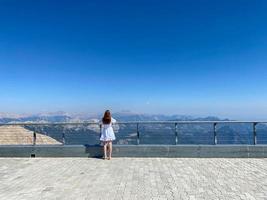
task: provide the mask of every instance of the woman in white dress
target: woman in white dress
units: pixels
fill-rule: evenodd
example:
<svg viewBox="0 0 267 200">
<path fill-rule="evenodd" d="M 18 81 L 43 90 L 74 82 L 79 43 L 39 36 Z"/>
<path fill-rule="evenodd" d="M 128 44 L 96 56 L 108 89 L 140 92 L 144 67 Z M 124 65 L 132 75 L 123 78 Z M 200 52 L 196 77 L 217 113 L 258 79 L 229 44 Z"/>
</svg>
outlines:
<svg viewBox="0 0 267 200">
<path fill-rule="evenodd" d="M 111 159 L 112 151 L 112 141 L 116 139 L 115 136 L 112 126 L 112 124 L 116 122 L 116 120 L 111 117 L 111 114 L 109 110 L 108 110 L 106 111 L 105 111 L 104 115 L 101 121 L 101 134 L 100 141 L 102 141 L 104 145 L 103 147 L 104 155 L 103 159 Z M 109 155 L 107 158 L 107 150 Z"/>
</svg>

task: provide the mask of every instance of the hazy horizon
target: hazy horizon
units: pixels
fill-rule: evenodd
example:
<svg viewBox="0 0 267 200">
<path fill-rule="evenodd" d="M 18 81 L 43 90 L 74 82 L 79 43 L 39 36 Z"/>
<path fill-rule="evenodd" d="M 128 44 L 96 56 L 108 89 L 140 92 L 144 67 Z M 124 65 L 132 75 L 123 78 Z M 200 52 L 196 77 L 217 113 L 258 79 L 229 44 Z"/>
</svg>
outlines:
<svg viewBox="0 0 267 200">
<path fill-rule="evenodd" d="M 135 115 L 144 115 L 151 116 L 155 115 L 174 116 L 179 116 L 196 118 L 217 117 L 221 119 L 238 120 L 249 120 L 254 121 L 252 120 L 263 121 L 267 121 L 267 117 L 258 115 L 258 117 L 253 117 L 245 115 L 241 117 L 238 116 L 240 115 L 222 115 L 214 113 L 212 114 L 206 113 L 208 114 L 182 113 L 168 113 L 150 112 L 152 113 L 146 112 L 135 112 L 128 110 L 111 110 L 113 114 Z M 51 115 L 52 116 L 62 115 L 77 116 L 84 116 L 82 117 L 92 118 L 101 116 L 105 110 L 104 110 L 97 112 L 86 111 L 80 112 L 69 112 L 61 110 L 59 111 L 50 111 L 30 112 L 0 112 L 0 118 L 2 117 L 6 118 L 11 117 L 23 117 L 36 116 L 40 115 L 47 116 Z"/>
</svg>

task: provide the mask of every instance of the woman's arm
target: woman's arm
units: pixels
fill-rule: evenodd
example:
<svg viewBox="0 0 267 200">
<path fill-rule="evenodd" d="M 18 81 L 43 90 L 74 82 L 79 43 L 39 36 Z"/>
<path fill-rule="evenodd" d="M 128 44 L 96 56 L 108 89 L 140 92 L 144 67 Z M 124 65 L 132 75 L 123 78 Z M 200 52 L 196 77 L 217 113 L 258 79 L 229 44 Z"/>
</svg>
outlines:
<svg viewBox="0 0 267 200">
<path fill-rule="evenodd" d="M 113 118 L 111 118 L 111 122 L 112 124 L 118 122 Z"/>
</svg>

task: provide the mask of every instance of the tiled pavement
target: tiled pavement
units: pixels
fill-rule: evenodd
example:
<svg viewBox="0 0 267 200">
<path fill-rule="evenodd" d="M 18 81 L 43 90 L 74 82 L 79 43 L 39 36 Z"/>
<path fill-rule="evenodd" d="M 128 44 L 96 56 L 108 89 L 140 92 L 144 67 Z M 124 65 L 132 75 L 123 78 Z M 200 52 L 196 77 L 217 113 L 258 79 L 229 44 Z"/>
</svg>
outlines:
<svg viewBox="0 0 267 200">
<path fill-rule="evenodd" d="M 113 158 L 111 161 L 89 158 L 0 158 L 0 200 L 37 199 L 71 199 L 75 200 L 82 199 L 112 199 L 116 200 L 123 199 L 136 199 L 140 200 L 149 199 L 225 199 L 229 200 L 236 199 L 267 199 L 267 159 L 222 159 L 214 158 L 210 159 L 184 158 Z"/>
</svg>

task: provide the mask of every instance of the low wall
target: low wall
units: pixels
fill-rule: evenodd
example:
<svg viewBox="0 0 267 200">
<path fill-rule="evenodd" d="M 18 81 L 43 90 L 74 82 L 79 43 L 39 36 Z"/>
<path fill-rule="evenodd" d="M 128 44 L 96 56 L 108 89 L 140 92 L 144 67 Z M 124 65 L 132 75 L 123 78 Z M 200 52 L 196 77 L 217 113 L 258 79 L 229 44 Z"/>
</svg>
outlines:
<svg viewBox="0 0 267 200">
<path fill-rule="evenodd" d="M 113 145 L 113 157 L 169 157 L 208 158 L 267 158 L 267 145 L 199 145 L 131 145 L 119 146 Z M 19 146 L 0 146 L 0 157 L 100 157 L 103 155 L 101 146 L 72 145 L 68 145 L 38 146 Z"/>
</svg>

